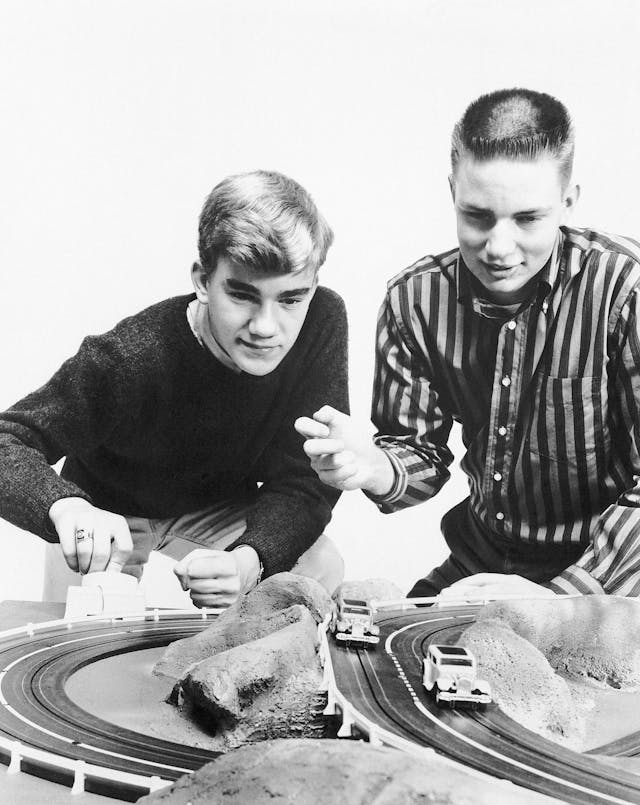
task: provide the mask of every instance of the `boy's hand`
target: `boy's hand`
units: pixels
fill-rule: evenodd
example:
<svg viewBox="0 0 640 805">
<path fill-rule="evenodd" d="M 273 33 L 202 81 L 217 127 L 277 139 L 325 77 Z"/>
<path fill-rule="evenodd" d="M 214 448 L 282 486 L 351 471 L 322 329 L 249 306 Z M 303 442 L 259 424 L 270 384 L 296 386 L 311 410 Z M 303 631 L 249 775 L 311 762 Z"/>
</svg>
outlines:
<svg viewBox="0 0 640 805">
<path fill-rule="evenodd" d="M 49 517 L 56 530 L 66 562 L 71 569 L 82 574 L 106 570 L 120 573 L 134 547 L 126 519 L 120 515 L 97 508 L 82 498 L 63 498 L 54 502 L 49 511 Z"/>
<path fill-rule="evenodd" d="M 304 450 L 311 460 L 311 465 L 323 482 L 338 489 L 344 490 L 363 489 L 377 495 L 385 495 L 394 484 L 394 470 L 384 451 L 377 447 L 373 442 L 370 430 L 359 424 L 349 416 L 329 406 L 325 406 L 313 414 L 313 419 L 306 417 L 298 418 L 294 424 L 295 429 L 308 440 L 304 443 Z"/>
<path fill-rule="evenodd" d="M 249 546 L 241 545 L 229 552 L 220 550 L 206 549 L 195 549 L 176 564 L 174 570 L 181 583 L 184 590 L 189 590 L 192 601 L 198 607 L 226 608 L 235 603 L 239 597 L 249 591 L 256 585 L 260 572 L 260 562 L 257 552 Z"/>
</svg>

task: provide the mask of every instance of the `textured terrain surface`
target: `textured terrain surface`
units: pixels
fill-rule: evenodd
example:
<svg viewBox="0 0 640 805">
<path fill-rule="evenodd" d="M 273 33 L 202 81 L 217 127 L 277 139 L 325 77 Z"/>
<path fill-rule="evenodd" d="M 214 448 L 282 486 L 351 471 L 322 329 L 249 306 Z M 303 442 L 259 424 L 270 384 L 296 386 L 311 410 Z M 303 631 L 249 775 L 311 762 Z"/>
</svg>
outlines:
<svg viewBox="0 0 640 805">
<path fill-rule="evenodd" d="M 493 697 L 507 715 L 537 733 L 579 751 L 584 749 L 588 731 L 593 733 L 594 726 L 588 723 L 597 701 L 598 690 L 611 689 L 632 692 L 640 686 L 640 603 L 634 599 L 599 596 L 584 596 L 576 598 L 492 602 L 479 612 L 473 625 L 466 629 L 459 642 L 472 650 L 478 660 L 479 675 L 491 684 Z M 593 737 L 588 737 L 588 744 L 593 745 Z"/>
<path fill-rule="evenodd" d="M 193 637 L 177 641 L 168 646 L 161 659 L 154 667 L 154 674 L 176 680 L 180 679 L 192 665 L 221 652 L 263 637 L 301 619 L 303 611 L 307 611 L 318 624 L 333 607 L 332 601 L 323 587 L 311 579 L 291 573 L 280 573 L 268 578 L 236 604 L 221 614 L 209 628 Z"/>
<path fill-rule="evenodd" d="M 180 683 L 180 692 L 183 707 L 189 707 L 198 720 L 216 735 L 215 748 L 223 751 L 247 743 L 278 737 L 323 737 L 325 724 L 321 712 L 325 699 L 318 691 L 322 677 L 317 651 L 317 625 L 308 610 L 305 617 L 265 637 L 222 652 L 193 666 Z"/>
<path fill-rule="evenodd" d="M 235 750 L 202 768 L 191 776 L 182 778 L 173 785 L 138 800 L 145 805 L 292 805 L 428 805 L 542 805 L 556 801 L 525 789 L 468 771 L 463 767 L 448 763 L 434 753 L 426 762 L 390 748 L 375 748 L 366 743 L 353 741 L 291 739 L 271 741 Z"/>
<path fill-rule="evenodd" d="M 340 585 L 334 593 L 334 600 L 339 597 L 359 599 L 368 601 L 375 600 L 381 601 L 386 600 L 394 600 L 406 598 L 403 592 L 399 587 L 389 580 L 382 578 L 373 578 L 375 579 L 353 580 L 347 580 Z"/>
<path fill-rule="evenodd" d="M 269 578 L 235 605 L 220 615 L 209 628 L 193 637 L 175 642 L 168 647 L 154 668 L 154 675 L 175 682 L 169 701 L 208 735 L 208 747 L 221 751 L 272 738 L 289 737 L 323 737 L 327 728 L 322 712 L 326 699 L 319 691 L 322 675 L 318 652 L 318 624 L 333 607 L 332 599 L 316 581 L 290 573 L 282 573 Z"/>
<path fill-rule="evenodd" d="M 494 602 L 486 606 L 477 619 L 478 623 L 496 618 L 539 649 L 554 669 L 571 678 L 589 679 L 616 688 L 632 688 L 640 686 L 640 603 L 637 599 L 590 595 L 573 598 Z"/>
</svg>

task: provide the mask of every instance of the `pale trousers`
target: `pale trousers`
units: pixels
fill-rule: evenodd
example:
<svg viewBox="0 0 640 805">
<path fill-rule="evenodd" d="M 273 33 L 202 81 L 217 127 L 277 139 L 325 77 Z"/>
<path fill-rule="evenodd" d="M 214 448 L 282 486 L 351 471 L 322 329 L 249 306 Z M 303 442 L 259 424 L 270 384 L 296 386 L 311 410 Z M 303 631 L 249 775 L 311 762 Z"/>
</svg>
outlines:
<svg viewBox="0 0 640 805">
<path fill-rule="evenodd" d="M 157 551 L 166 556 L 178 561 L 198 547 L 220 550 L 224 549 L 242 535 L 246 528 L 246 503 L 223 503 L 174 518 L 156 519 L 126 516 L 133 540 L 134 549 L 123 571 L 140 578 L 152 551 Z M 297 561 L 290 572 L 316 579 L 331 595 L 344 578 L 344 562 L 334 543 L 323 533 Z"/>
</svg>

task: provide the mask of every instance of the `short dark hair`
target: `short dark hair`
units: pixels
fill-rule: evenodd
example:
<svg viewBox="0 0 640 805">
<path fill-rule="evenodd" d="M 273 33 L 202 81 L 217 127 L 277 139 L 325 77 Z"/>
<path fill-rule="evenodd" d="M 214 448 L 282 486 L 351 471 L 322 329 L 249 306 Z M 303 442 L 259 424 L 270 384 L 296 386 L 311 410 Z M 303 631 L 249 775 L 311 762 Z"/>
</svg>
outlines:
<svg viewBox="0 0 640 805">
<path fill-rule="evenodd" d="M 481 96 L 470 104 L 453 129 L 451 148 L 451 166 L 454 174 L 460 158 L 466 153 L 479 160 L 499 158 L 532 160 L 546 154 L 558 160 L 564 187 L 568 184 L 571 176 L 574 152 L 574 130 L 568 111 L 562 103 L 551 95 L 527 89 L 515 88 L 495 91 Z"/>
<path fill-rule="evenodd" d="M 281 274 L 294 273 L 309 267 L 317 270 L 325 261 L 327 252 L 333 240 L 333 232 L 317 208 L 308 192 L 294 180 L 278 172 L 259 170 L 251 172 L 229 176 L 216 185 L 205 201 L 200 217 L 198 246 L 201 265 L 208 277 L 215 269 L 219 258 L 225 256 L 233 261 L 266 274 Z"/>
</svg>

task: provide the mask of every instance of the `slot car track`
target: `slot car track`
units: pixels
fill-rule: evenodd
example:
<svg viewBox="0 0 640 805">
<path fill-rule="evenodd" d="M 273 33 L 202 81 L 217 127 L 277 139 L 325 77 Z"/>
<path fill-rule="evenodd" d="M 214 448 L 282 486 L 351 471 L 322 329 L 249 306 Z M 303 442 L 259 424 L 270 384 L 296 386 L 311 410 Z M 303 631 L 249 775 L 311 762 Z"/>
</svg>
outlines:
<svg viewBox="0 0 640 805">
<path fill-rule="evenodd" d="M 17 750 L 20 770 L 72 786 L 80 771 L 84 790 L 133 802 L 151 790 L 173 781 L 217 757 L 218 753 L 171 742 L 123 728 L 88 713 L 74 703 L 65 693 L 65 683 L 72 674 L 89 664 L 114 655 L 168 645 L 175 640 L 190 636 L 212 624 L 200 615 L 183 614 L 179 616 L 164 616 L 157 620 L 134 619 L 120 620 L 105 619 L 69 623 L 57 622 L 44 628 L 13 630 L 0 636 L 0 761 L 9 766 L 16 760 L 9 747 L 25 747 L 44 757 L 30 757 L 34 752 Z M 65 768 L 56 762 L 56 758 L 68 758 L 72 763 Z M 98 770 L 105 766 L 116 774 L 104 775 Z"/>
<path fill-rule="evenodd" d="M 59 621 L 0 632 L 0 763 L 73 787 L 72 791 L 85 790 L 131 802 L 216 758 L 217 753 L 179 744 L 123 728 L 85 712 L 64 693 L 67 679 L 82 667 L 117 654 L 164 646 L 208 627 L 214 614 L 182 613 L 155 614 L 142 619 L 97 619 L 69 622 Z M 472 768 L 569 803 L 640 803 L 640 777 L 591 756 L 570 751 L 519 726 L 492 705 L 483 710 L 451 710 L 439 707 L 422 686 L 422 659 L 430 642 L 454 643 L 464 626 L 474 619 L 477 606 L 380 611 L 376 619 L 382 633 L 376 650 L 347 649 L 328 638 L 328 648 L 335 684 L 346 701 L 381 731 L 434 751 Z M 598 754 L 640 756 L 640 732 L 597 749 Z"/>
<path fill-rule="evenodd" d="M 570 803 L 640 803 L 640 777 L 596 758 L 594 754 L 631 756 L 640 753 L 640 732 L 584 754 L 569 750 L 526 729 L 509 718 L 494 705 L 478 710 L 452 710 L 438 706 L 422 685 L 422 659 L 430 642 L 451 644 L 457 640 L 463 628 L 474 619 L 478 606 L 457 606 L 444 609 L 431 608 L 389 613 L 379 612 L 375 622 L 381 627 L 380 643 L 375 651 L 345 649 L 330 642 L 330 650 L 336 685 L 347 701 L 366 718 L 395 735 L 403 737 L 477 770 Z"/>
</svg>

